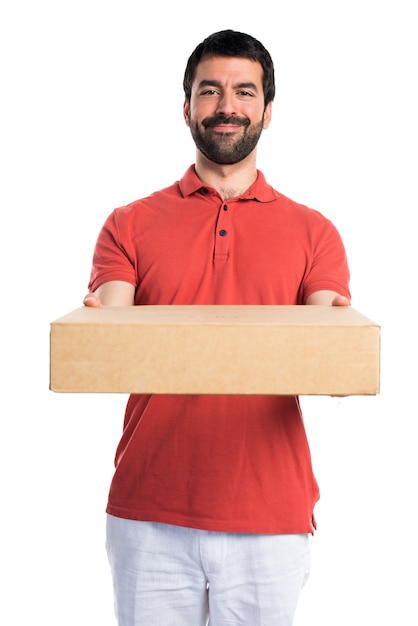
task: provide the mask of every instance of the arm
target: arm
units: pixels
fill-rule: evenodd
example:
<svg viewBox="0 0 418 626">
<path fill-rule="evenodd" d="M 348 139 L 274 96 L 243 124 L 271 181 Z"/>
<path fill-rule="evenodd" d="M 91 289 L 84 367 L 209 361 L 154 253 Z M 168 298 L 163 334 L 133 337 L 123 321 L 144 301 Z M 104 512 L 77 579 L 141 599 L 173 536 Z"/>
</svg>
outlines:
<svg viewBox="0 0 418 626">
<path fill-rule="evenodd" d="M 349 306 L 350 302 L 347 297 L 341 295 L 334 291 L 328 290 L 323 290 L 312 293 L 307 299 L 306 302 L 307 305 L 321 305 L 344 306 Z"/>
<path fill-rule="evenodd" d="M 94 293 L 88 293 L 83 300 L 84 305 L 93 307 L 102 305 L 107 306 L 130 306 L 134 305 L 135 287 L 130 283 L 122 281 L 110 281 L 100 286 Z"/>
</svg>

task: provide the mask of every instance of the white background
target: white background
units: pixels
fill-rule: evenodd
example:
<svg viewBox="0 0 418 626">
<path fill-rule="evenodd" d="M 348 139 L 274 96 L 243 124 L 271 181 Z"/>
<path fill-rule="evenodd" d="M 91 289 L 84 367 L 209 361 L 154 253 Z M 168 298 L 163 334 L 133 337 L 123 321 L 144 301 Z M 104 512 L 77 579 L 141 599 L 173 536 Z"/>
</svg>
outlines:
<svg viewBox="0 0 418 626">
<path fill-rule="evenodd" d="M 353 306 L 382 326 L 382 386 L 380 396 L 338 399 L 306 397 L 303 402 L 315 469 L 323 496 L 316 510 L 319 529 L 314 541 L 312 575 L 302 595 L 295 626 L 416 625 L 417 557 L 416 480 L 418 476 L 415 393 L 417 385 L 416 279 L 417 145 L 417 31 L 413 0 L 291 0 L 260 3 L 195 3 L 183 0 L 147 3 L 121 0 L 11 1 L 2 4 L 0 15 L 1 109 L 1 331 L 2 397 L 0 429 L 1 587 L 0 622 L 9 626 L 40 624 L 47 626 L 109 626 L 114 625 L 111 584 L 104 548 L 104 510 L 126 397 L 115 395 L 65 395 L 49 392 L 49 322 L 80 306 L 87 287 L 93 248 L 100 227 L 112 209 L 178 180 L 194 158 L 194 146 L 182 118 L 182 77 L 187 58 L 197 44 L 211 32 L 229 27 L 258 37 L 270 51 L 276 64 L 277 92 L 272 125 L 260 139 L 259 166 L 276 189 L 324 213 L 336 224 L 345 242 L 351 268 Z"/>
</svg>

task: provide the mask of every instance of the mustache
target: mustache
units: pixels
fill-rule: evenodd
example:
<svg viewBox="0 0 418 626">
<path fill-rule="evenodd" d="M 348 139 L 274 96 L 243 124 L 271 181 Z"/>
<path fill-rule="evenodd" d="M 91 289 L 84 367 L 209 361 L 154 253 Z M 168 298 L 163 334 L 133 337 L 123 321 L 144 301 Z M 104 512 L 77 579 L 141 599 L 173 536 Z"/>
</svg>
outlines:
<svg viewBox="0 0 418 626">
<path fill-rule="evenodd" d="M 217 115 L 219 116 L 214 116 L 206 118 L 202 121 L 202 125 L 206 128 L 214 127 L 220 124 L 230 124 L 240 126 L 249 126 L 250 122 L 248 118 L 239 117 L 235 116 L 229 116 Z"/>
</svg>

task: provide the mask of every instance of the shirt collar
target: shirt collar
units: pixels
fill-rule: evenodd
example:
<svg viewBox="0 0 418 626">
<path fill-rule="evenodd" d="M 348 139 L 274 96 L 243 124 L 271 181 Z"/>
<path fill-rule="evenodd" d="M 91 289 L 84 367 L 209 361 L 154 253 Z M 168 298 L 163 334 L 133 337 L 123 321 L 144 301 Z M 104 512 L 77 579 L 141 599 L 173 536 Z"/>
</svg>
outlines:
<svg viewBox="0 0 418 626">
<path fill-rule="evenodd" d="M 260 170 L 256 170 L 258 175 L 256 180 L 246 192 L 238 197 L 241 199 L 255 200 L 261 202 L 269 202 L 275 200 L 278 194 L 267 182 L 263 174 Z M 195 171 L 195 166 L 191 165 L 182 178 L 179 183 L 180 190 L 183 196 L 186 197 L 198 192 L 205 188 Z"/>
</svg>

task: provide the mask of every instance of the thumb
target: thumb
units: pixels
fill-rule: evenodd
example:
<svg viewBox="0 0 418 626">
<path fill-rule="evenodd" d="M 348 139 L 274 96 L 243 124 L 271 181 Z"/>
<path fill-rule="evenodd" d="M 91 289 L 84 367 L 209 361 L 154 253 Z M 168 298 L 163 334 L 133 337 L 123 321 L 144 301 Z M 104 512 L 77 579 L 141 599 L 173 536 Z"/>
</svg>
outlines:
<svg viewBox="0 0 418 626">
<path fill-rule="evenodd" d="M 88 293 L 84 298 L 82 303 L 86 306 L 91 307 L 99 307 L 101 304 L 100 299 L 96 294 L 92 293 Z"/>
</svg>

